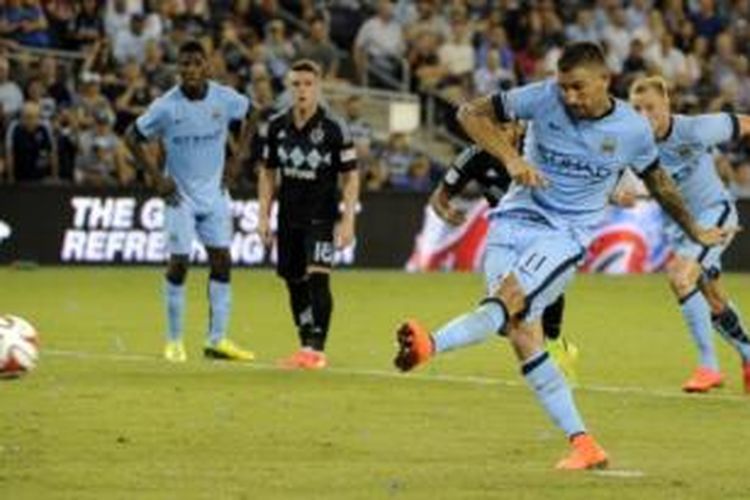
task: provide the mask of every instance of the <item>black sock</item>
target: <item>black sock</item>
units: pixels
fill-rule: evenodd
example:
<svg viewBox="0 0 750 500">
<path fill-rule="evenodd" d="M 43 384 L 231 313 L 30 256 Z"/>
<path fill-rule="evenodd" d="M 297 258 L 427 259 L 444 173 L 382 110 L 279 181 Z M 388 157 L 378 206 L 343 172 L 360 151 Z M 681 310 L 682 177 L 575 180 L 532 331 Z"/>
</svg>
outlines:
<svg viewBox="0 0 750 500">
<path fill-rule="evenodd" d="M 562 294 L 557 300 L 546 308 L 543 313 L 542 324 L 545 338 L 555 341 L 560 337 L 565 300 Z"/>
<path fill-rule="evenodd" d="M 290 305 L 294 322 L 297 327 L 300 344 L 303 346 L 307 345 L 313 325 L 313 316 L 311 300 L 310 284 L 308 279 L 304 278 L 296 281 L 290 280 L 286 280 L 287 289 L 289 293 Z"/>
<path fill-rule="evenodd" d="M 330 288 L 330 276 L 326 273 L 311 273 L 309 276 L 310 296 L 312 305 L 313 327 L 307 346 L 319 351 L 324 350 L 329 328 L 331 315 L 333 308 L 333 300 Z"/>
</svg>

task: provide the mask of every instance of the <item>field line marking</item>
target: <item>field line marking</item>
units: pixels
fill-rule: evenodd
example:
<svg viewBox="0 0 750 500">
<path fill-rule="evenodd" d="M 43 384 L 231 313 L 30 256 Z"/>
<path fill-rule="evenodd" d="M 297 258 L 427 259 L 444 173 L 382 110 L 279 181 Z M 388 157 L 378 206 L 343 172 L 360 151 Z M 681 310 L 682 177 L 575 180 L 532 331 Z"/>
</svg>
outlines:
<svg viewBox="0 0 750 500">
<path fill-rule="evenodd" d="M 343 375 L 366 376 L 377 378 L 390 379 L 456 383 L 475 385 L 515 387 L 526 387 L 525 383 L 519 380 L 511 380 L 482 376 L 416 373 L 402 374 L 395 371 L 389 371 L 374 369 L 355 369 L 330 367 L 323 372 Z M 693 395 L 667 389 L 652 389 L 635 386 L 613 386 L 596 384 L 575 385 L 575 391 L 616 394 L 627 394 L 666 399 L 718 401 L 750 402 L 750 397 L 741 395 L 714 394 L 706 395 Z M 70 357 L 84 359 L 91 359 L 108 360 L 122 362 L 145 362 L 166 363 L 157 355 L 102 353 L 96 353 L 79 351 L 48 349 L 43 351 L 43 355 L 50 355 L 54 357 Z M 246 363 L 238 363 L 222 362 L 220 366 L 232 369 L 246 369 L 284 372 L 288 370 L 274 364 L 258 362 Z"/>
</svg>

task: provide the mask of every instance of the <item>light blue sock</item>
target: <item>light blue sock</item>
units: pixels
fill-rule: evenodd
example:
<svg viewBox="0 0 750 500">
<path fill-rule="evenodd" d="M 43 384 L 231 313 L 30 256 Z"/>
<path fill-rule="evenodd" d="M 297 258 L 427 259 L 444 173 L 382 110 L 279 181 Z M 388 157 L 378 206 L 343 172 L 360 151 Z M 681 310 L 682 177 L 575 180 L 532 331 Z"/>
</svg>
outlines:
<svg viewBox="0 0 750 500">
<path fill-rule="evenodd" d="M 231 304 L 231 288 L 229 283 L 221 282 L 216 280 L 210 279 L 208 289 L 210 307 L 209 344 L 217 344 L 225 335 L 227 330 Z"/>
<path fill-rule="evenodd" d="M 680 307 L 685 321 L 692 336 L 699 353 L 699 364 L 715 371 L 719 371 L 719 365 L 715 350 L 711 325 L 711 315 L 709 306 L 703 294 L 696 289 L 680 300 Z"/>
<path fill-rule="evenodd" d="M 492 334 L 497 332 L 503 328 L 507 320 L 504 306 L 497 300 L 486 300 L 476 309 L 453 320 L 433 334 L 434 348 L 436 353 L 443 352 L 470 345 L 484 341 Z"/>
<path fill-rule="evenodd" d="M 748 338 L 747 331 L 742 323 L 739 312 L 734 304 L 729 303 L 721 313 L 712 317 L 714 327 L 727 342 L 734 347 L 739 354 L 744 362 L 750 362 L 750 339 Z"/>
<path fill-rule="evenodd" d="M 571 391 L 564 377 L 546 351 L 542 351 L 529 358 L 522 364 L 521 371 L 528 384 L 533 390 L 547 413 L 556 425 L 564 431 L 568 437 L 587 432 L 574 402 Z"/>
<path fill-rule="evenodd" d="M 168 325 L 167 332 L 167 337 L 169 341 L 173 341 L 180 340 L 184 332 L 185 288 L 185 284 L 176 285 L 165 279 L 164 291 L 167 308 L 167 321 Z"/>
</svg>

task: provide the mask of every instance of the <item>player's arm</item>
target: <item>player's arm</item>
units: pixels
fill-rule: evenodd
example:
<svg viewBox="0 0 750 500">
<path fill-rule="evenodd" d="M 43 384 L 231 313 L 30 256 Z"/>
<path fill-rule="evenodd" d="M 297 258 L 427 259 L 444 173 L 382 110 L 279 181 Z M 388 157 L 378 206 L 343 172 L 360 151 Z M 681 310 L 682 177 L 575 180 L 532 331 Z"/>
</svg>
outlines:
<svg viewBox="0 0 750 500">
<path fill-rule="evenodd" d="M 336 244 L 338 248 L 345 248 L 353 243 L 355 236 L 355 223 L 356 209 L 359 201 L 360 181 L 356 149 L 352 141 L 351 134 L 346 123 L 341 123 L 341 134 L 336 161 L 341 183 L 343 209 L 341 219 L 336 232 Z"/>
<path fill-rule="evenodd" d="M 470 146 L 462 151 L 456 158 L 451 166 L 444 175 L 442 180 L 432 194 L 429 201 L 430 205 L 435 213 L 442 219 L 449 224 L 456 226 L 462 225 L 465 220 L 466 216 L 465 212 L 454 207 L 451 201 L 454 196 L 463 190 L 472 174 L 472 167 L 476 162 L 476 158 L 480 150 L 474 146 Z"/>
<path fill-rule="evenodd" d="M 356 208 L 359 200 L 360 180 L 358 169 L 354 168 L 340 174 L 341 181 L 343 210 L 338 232 L 337 244 L 338 248 L 344 248 L 352 244 L 354 240 Z"/>
<path fill-rule="evenodd" d="M 667 171 L 660 167 L 657 161 L 642 173 L 641 176 L 647 188 L 654 198 L 670 216 L 685 232 L 693 240 L 705 246 L 714 246 L 724 242 L 735 232 L 736 228 L 721 229 L 717 227 L 705 228 L 698 226 L 695 220 L 688 210 L 680 193 L 675 183 Z"/>
<path fill-rule="evenodd" d="M 251 141 L 261 114 L 255 110 L 249 110 L 245 118 L 239 121 L 239 133 L 236 141 L 230 141 L 229 156 L 224 169 L 222 181 L 224 188 L 232 187 L 239 175 L 242 163 L 249 157 Z"/>
<path fill-rule="evenodd" d="M 278 161 L 275 151 L 274 136 L 270 132 L 271 124 L 260 127 L 257 140 L 262 141 L 263 147 L 258 168 L 258 191 L 259 211 L 258 232 L 264 244 L 270 245 L 272 241 L 272 236 L 270 225 L 271 208 L 276 188 Z"/>
<path fill-rule="evenodd" d="M 547 183 L 535 167 L 529 165 L 519 153 L 513 141 L 503 124 L 511 120 L 503 120 L 498 116 L 496 100 L 500 98 L 497 96 L 485 96 L 473 100 L 463 105 L 459 109 L 457 117 L 468 136 L 481 148 L 501 161 L 514 181 L 524 185 L 535 187 L 542 187 Z"/>
<path fill-rule="evenodd" d="M 137 165 L 144 169 L 148 177 L 153 179 L 156 191 L 169 204 L 177 204 L 179 200 L 176 184 L 172 178 L 164 175 L 159 155 L 154 155 L 148 148 L 151 142 L 138 127 L 138 123 L 134 122 L 127 130 L 125 134 L 125 144 L 131 152 L 136 161 Z"/>
</svg>

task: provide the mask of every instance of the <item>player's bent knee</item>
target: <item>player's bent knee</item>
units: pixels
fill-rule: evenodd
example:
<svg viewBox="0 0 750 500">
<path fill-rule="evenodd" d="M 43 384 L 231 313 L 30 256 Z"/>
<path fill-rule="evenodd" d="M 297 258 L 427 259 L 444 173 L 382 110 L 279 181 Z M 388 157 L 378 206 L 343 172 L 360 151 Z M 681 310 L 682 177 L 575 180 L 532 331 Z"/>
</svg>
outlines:
<svg viewBox="0 0 750 500">
<path fill-rule="evenodd" d="M 512 317 L 524 310 L 526 306 L 526 296 L 520 285 L 514 275 L 510 274 L 502 282 L 495 295 L 498 298 L 502 301 L 506 308 L 508 314 Z"/>
<path fill-rule="evenodd" d="M 174 285 L 182 285 L 186 279 L 188 268 L 188 257 L 181 255 L 172 255 L 170 257 L 166 274 L 166 279 Z"/>
<path fill-rule="evenodd" d="M 231 271 L 231 255 L 227 249 L 209 249 L 210 279 L 217 281 L 226 283 L 230 281 Z"/>
</svg>

